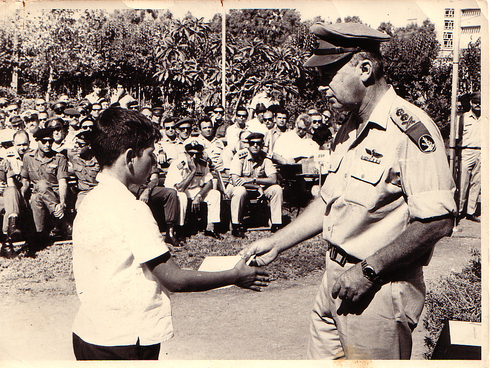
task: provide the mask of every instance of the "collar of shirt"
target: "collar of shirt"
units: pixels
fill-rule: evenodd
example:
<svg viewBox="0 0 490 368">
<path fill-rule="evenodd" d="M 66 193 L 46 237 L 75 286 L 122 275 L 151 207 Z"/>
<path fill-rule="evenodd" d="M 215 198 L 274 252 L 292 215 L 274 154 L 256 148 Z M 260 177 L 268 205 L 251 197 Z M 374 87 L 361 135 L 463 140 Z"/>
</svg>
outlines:
<svg viewBox="0 0 490 368">
<path fill-rule="evenodd" d="M 128 188 L 120 181 L 112 176 L 104 173 L 103 172 L 99 172 L 96 177 L 97 182 L 104 186 L 110 186 L 113 193 L 122 196 L 123 201 L 125 196 L 129 199 L 135 199 L 134 195 L 130 192 Z"/>
<path fill-rule="evenodd" d="M 390 115 L 389 113 L 393 103 L 396 98 L 396 94 L 392 86 L 390 86 L 383 96 L 378 102 L 376 106 L 372 112 L 368 120 L 368 123 L 373 123 L 377 125 L 386 130 L 387 126 L 387 121 L 386 116 Z"/>
</svg>

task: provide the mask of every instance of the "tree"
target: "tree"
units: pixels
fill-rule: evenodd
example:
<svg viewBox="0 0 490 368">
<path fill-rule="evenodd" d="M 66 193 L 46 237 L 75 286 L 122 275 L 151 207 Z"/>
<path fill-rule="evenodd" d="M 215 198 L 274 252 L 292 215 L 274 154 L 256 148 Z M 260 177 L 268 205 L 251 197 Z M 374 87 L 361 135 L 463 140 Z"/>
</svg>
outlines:
<svg viewBox="0 0 490 368">
<path fill-rule="evenodd" d="M 472 92 L 481 90 L 481 37 L 475 42 L 469 44 L 467 48 L 462 51 L 459 64 L 459 94 L 461 95 Z"/>
</svg>

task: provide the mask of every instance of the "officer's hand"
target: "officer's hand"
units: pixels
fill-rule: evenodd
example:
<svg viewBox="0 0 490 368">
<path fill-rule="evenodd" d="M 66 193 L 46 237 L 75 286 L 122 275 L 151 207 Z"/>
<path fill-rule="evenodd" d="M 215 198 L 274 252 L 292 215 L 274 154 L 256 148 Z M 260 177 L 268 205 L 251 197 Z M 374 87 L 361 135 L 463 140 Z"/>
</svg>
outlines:
<svg viewBox="0 0 490 368">
<path fill-rule="evenodd" d="M 148 189 L 145 189 L 141 194 L 139 198 L 140 201 L 144 201 L 143 202 L 148 204 L 149 201 L 150 193 Z"/>
<path fill-rule="evenodd" d="M 191 207 L 191 211 L 195 213 L 199 212 L 201 203 L 201 196 L 199 195 L 197 196 L 196 196 L 192 202 Z"/>
<path fill-rule="evenodd" d="M 254 242 L 240 252 L 239 254 L 243 259 L 248 260 L 251 256 L 256 255 L 256 258 L 250 263 L 253 265 L 264 266 L 270 263 L 278 256 L 278 252 L 276 248 L 272 244 L 268 238 L 263 238 Z"/>
<path fill-rule="evenodd" d="M 62 219 L 64 216 L 65 205 L 61 203 L 58 203 L 55 207 L 54 216 L 59 219 Z"/>
<path fill-rule="evenodd" d="M 265 270 L 255 267 L 246 266 L 245 259 L 241 259 L 235 266 L 234 269 L 238 272 L 238 277 L 235 283 L 238 287 L 246 288 L 257 291 L 261 291 L 261 287 L 267 287 L 269 282 L 268 274 Z"/>
<path fill-rule="evenodd" d="M 332 289 L 332 296 L 334 299 L 338 297 L 343 300 L 355 302 L 359 301 L 364 294 L 373 286 L 373 282 L 369 281 L 363 274 L 360 262 L 343 273 L 337 280 Z"/>
</svg>

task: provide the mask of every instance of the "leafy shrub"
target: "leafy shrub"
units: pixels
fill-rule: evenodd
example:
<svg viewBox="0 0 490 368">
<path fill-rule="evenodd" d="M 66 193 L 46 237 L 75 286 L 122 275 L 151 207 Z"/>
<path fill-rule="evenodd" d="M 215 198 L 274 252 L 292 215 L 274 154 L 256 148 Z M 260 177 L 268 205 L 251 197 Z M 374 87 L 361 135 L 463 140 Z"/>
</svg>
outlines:
<svg viewBox="0 0 490 368">
<path fill-rule="evenodd" d="M 481 255 L 479 251 L 473 250 L 472 257 L 468 265 L 459 273 L 452 272 L 449 276 L 444 276 L 441 280 L 427 295 L 425 304 L 427 311 L 424 321 L 424 326 L 430 335 L 425 337 L 425 345 L 428 351 L 423 355 L 429 359 L 435 347 L 444 323 L 447 320 L 452 320 L 472 322 L 481 322 Z"/>
</svg>

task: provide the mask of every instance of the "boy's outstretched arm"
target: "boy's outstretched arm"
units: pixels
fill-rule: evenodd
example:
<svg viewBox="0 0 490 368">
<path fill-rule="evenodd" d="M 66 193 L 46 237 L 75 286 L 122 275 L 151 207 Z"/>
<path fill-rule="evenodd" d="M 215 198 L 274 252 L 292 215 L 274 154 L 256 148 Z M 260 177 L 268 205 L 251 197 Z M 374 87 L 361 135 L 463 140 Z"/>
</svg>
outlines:
<svg viewBox="0 0 490 368">
<path fill-rule="evenodd" d="M 326 206 L 322 198 L 318 198 L 311 202 L 301 215 L 296 218 L 293 222 L 270 237 L 257 240 L 241 251 L 240 254 L 243 259 L 248 259 L 253 255 L 257 255 L 253 263 L 259 266 L 263 266 L 270 263 L 283 251 L 288 249 L 301 242 L 319 234 L 322 230 L 323 224 L 323 219 L 325 212 Z"/>
<path fill-rule="evenodd" d="M 145 263 L 148 267 L 159 283 L 172 292 L 181 292 L 204 291 L 230 285 L 236 285 L 240 287 L 258 291 L 267 286 L 269 281 L 267 272 L 259 268 L 247 266 L 244 259 L 240 260 L 234 268 L 230 270 L 215 272 L 207 272 L 191 270 L 182 270 L 175 262 L 172 258 L 169 251 L 161 256 L 149 261 Z"/>
</svg>

